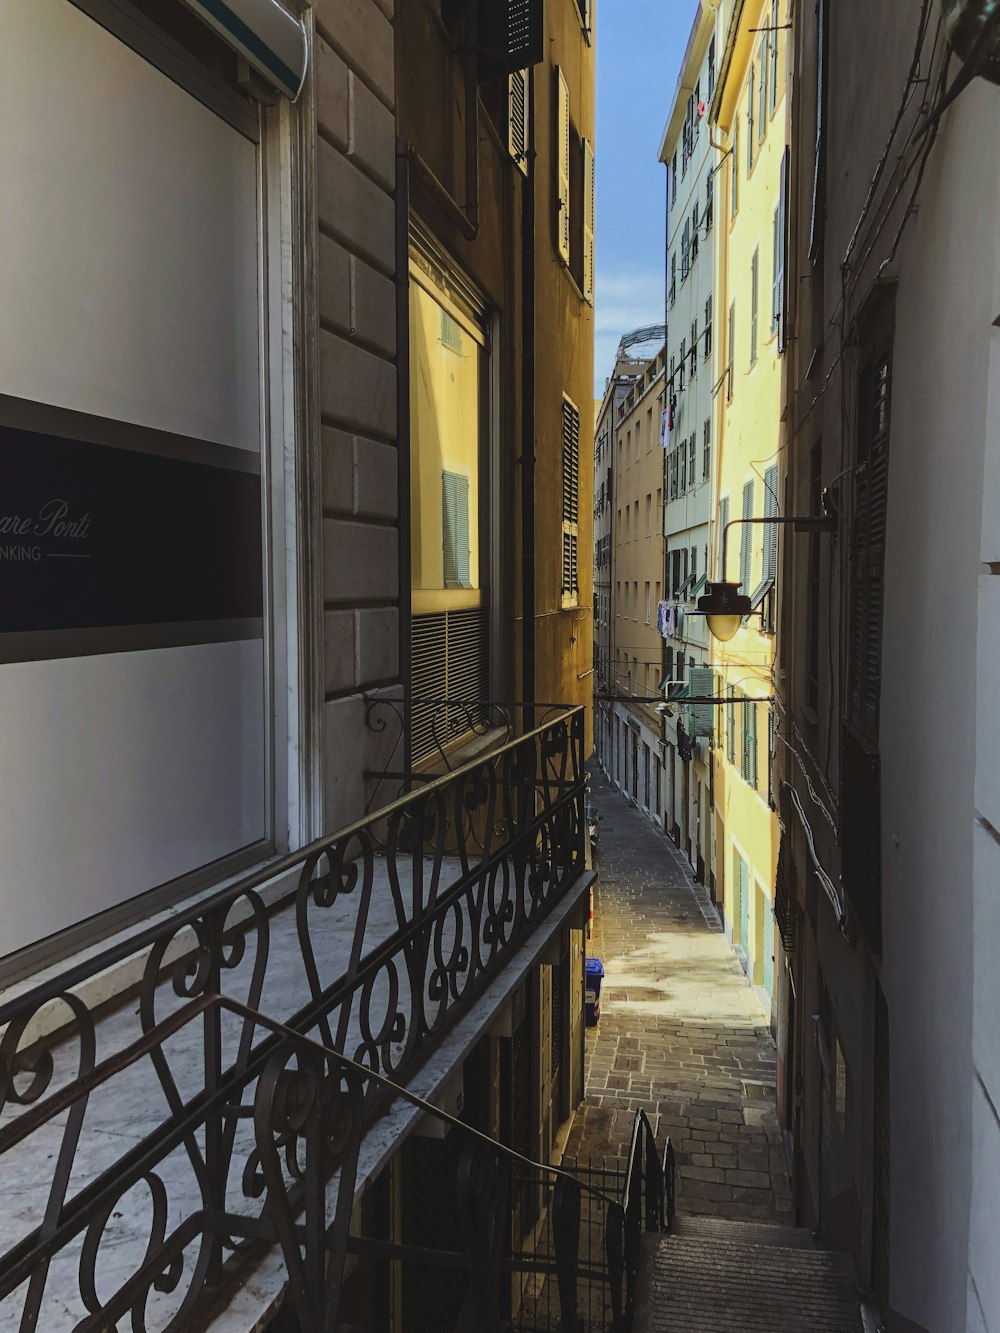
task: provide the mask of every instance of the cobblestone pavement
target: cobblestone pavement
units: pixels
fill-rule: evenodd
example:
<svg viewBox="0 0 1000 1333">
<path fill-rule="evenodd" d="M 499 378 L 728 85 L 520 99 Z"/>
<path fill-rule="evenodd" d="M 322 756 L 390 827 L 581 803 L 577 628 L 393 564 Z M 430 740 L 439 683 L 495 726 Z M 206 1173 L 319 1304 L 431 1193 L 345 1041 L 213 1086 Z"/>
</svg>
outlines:
<svg viewBox="0 0 1000 1333">
<path fill-rule="evenodd" d="M 677 1152 L 679 1209 L 745 1220 L 791 1221 L 790 1189 L 774 1104 L 776 1049 L 760 1006 L 731 950 L 703 887 L 692 882 L 690 867 L 674 846 L 596 772 L 592 782 L 592 801 L 602 815 L 597 864 L 601 881 L 595 897 L 595 935 L 588 952 L 602 960 L 606 971 L 599 1026 L 587 1032 L 586 1097 L 571 1130 L 564 1155 L 581 1159 L 626 1155 L 634 1109 L 646 1108 L 659 1143 L 670 1135 Z"/>
</svg>

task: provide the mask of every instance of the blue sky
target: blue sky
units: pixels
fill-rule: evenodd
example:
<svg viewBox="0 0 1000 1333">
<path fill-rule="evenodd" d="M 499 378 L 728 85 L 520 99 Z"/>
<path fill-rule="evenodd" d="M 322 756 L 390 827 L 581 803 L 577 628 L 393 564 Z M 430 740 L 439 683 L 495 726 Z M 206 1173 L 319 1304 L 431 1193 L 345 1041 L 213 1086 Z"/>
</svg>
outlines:
<svg viewBox="0 0 1000 1333">
<path fill-rule="evenodd" d="M 664 232 L 665 168 L 658 161 L 659 145 L 696 8 L 694 0 L 597 0 L 596 296 L 595 397 L 601 396 L 621 334 L 644 324 L 662 322 L 664 315 Z"/>
</svg>

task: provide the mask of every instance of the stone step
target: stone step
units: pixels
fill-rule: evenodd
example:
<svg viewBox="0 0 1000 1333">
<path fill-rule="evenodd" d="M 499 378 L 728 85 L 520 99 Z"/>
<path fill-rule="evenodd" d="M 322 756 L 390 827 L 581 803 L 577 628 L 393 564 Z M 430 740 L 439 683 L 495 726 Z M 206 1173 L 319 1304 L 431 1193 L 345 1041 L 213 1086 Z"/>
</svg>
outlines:
<svg viewBox="0 0 1000 1333">
<path fill-rule="evenodd" d="M 807 1229 L 771 1224 L 737 1221 L 706 1215 L 679 1212 L 675 1216 L 671 1234 L 688 1239 L 701 1239 L 710 1244 L 721 1242 L 741 1242 L 749 1244 L 767 1245 L 798 1249 L 815 1249 L 813 1234 Z"/>
<path fill-rule="evenodd" d="M 861 1333 L 859 1303 L 852 1265 L 848 1256 L 833 1252 L 747 1242 L 737 1230 L 730 1237 L 645 1236 L 639 1275 L 635 1333 Z"/>
</svg>

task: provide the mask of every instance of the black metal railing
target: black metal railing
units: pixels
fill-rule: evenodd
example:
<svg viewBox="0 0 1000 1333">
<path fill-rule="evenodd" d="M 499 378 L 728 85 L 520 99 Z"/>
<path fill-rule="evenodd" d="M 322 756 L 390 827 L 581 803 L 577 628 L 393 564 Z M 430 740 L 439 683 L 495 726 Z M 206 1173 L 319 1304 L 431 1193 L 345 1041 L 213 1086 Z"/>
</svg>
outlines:
<svg viewBox="0 0 1000 1333">
<path fill-rule="evenodd" d="M 294 1290 L 304 1290 L 310 1310 L 329 1306 L 329 1251 L 347 1231 L 340 1212 L 361 1131 L 387 1104 L 553 906 L 571 892 L 584 871 L 583 709 L 567 709 L 546 724 L 418 790 L 337 835 L 327 837 L 0 1005 L 0 1175 L 6 1202 L 0 1218 L 0 1322 L 26 1330 L 113 1329 L 122 1320 L 135 1330 L 191 1330 L 260 1251 L 279 1242 Z M 109 1005 L 95 981 L 114 968 L 133 971 L 132 999 Z M 327 1218 L 327 1183 L 339 1171 L 336 1217 Z"/>
</svg>

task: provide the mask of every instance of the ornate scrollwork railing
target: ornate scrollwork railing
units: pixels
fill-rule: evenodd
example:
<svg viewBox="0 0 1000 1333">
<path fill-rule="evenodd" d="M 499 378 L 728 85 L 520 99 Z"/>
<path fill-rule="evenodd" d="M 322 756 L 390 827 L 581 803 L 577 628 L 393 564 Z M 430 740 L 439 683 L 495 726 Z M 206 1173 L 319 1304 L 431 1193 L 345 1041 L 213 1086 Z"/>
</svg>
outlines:
<svg viewBox="0 0 1000 1333">
<path fill-rule="evenodd" d="M 343 1172 L 359 1130 L 413 1072 L 584 870 L 583 710 L 568 708 L 545 724 L 427 785 L 336 835 L 325 838 L 0 1005 L 0 1167 L 6 1205 L 0 1220 L 0 1325 L 29 1330 L 92 1329 L 177 1330 L 195 1327 L 250 1257 L 277 1241 L 290 1256 L 301 1206 L 310 1225 L 328 1230 L 319 1188 L 338 1165 Z M 94 1011 L 92 981 L 112 968 L 131 966 L 138 981 L 132 999 Z M 367 1079 L 295 1044 L 289 1031 L 371 1072 Z M 314 1253 L 292 1277 L 317 1297 L 325 1273 Z"/>
</svg>

